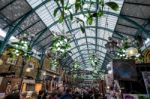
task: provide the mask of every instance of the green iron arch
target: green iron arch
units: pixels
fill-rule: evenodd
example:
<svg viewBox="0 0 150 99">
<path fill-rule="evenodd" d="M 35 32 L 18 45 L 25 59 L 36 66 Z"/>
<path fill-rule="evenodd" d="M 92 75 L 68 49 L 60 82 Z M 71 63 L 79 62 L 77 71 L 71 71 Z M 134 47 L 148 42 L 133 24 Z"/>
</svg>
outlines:
<svg viewBox="0 0 150 99">
<path fill-rule="evenodd" d="M 6 36 L 3 41 L 3 42 L 0 46 L 0 54 L 3 52 L 4 48 L 8 42 L 10 38 L 14 33 L 20 24 L 24 22 L 25 18 L 26 20 L 28 16 L 35 12 L 35 10 L 39 9 L 40 7 L 49 2 L 49 0 L 47 0 L 38 5 L 33 9 L 26 13 L 18 22 L 14 27 L 7 32 Z"/>
<path fill-rule="evenodd" d="M 144 27 L 140 25 L 136 22 L 129 18 L 125 16 L 120 15 L 113 12 L 105 11 L 104 10 L 104 14 L 112 15 L 113 16 L 121 18 L 136 26 L 138 27 L 143 31 L 147 33 L 148 32 L 150 32 L 150 31 L 145 29 Z M 87 11 L 84 11 L 80 12 L 71 14 L 74 16 L 79 15 L 83 13 L 85 13 L 85 14 L 89 12 Z M 52 24 L 47 27 L 50 28 L 57 24 L 58 22 L 59 24 L 59 20 L 56 21 L 52 23 Z M 68 18 L 71 16 L 68 15 L 64 18 Z M 90 11 L 91 13 L 95 13 L 95 11 Z M 149 35 L 149 34 L 148 33 L 148 35 Z"/>
<path fill-rule="evenodd" d="M 64 65 L 68 59 L 69 61 L 70 57 L 68 57 L 64 59 L 63 61 Z M 79 51 L 83 52 L 81 51 L 92 50 L 96 50 L 94 49 L 84 49 Z M 97 50 L 95 51 L 102 53 L 101 51 Z M 76 53 L 71 56 L 73 56 L 79 52 L 77 51 Z M 99 57 L 106 58 L 106 57 L 105 57 L 101 56 Z M 107 60 L 108 58 L 108 56 L 107 58 L 106 60 L 109 61 Z M 111 58 L 110 57 L 110 59 L 111 59 Z"/>
<path fill-rule="evenodd" d="M 67 66 L 71 67 L 71 64 L 74 62 L 70 62 L 70 63 L 65 66 Z M 92 65 L 90 63 L 86 61 L 85 64 L 88 65 Z M 102 66 L 102 62 L 98 62 L 101 63 L 97 66 Z M 85 65 L 80 65 L 82 67 Z M 79 57 L 80 57 L 80 56 L 79 55 Z"/>
<path fill-rule="evenodd" d="M 89 51 L 93 49 L 82 49 L 82 50 L 80 50 L 81 52 L 89 50 Z M 73 56 L 76 55 L 78 53 L 78 51 L 72 54 L 71 56 Z M 98 51 L 100 53 L 106 55 L 101 51 L 100 50 Z M 101 55 L 100 57 L 102 57 Z M 94 49 L 94 48 L 93 48 Z M 104 58 L 104 57 L 103 57 Z"/>
<path fill-rule="evenodd" d="M 78 56 L 81 56 L 79 55 L 75 57 L 74 59 L 80 58 Z M 88 54 L 87 54 L 83 54 L 81 55 L 88 56 Z M 87 50 L 83 50 L 81 52 L 85 51 Z M 100 57 L 103 57 L 104 59 L 104 57 L 100 55 Z M 87 58 L 89 57 L 85 57 L 83 58 Z M 101 59 L 100 58 L 100 60 L 101 60 Z"/>
<path fill-rule="evenodd" d="M 66 65 L 69 66 L 72 62 L 73 64 L 73 61 L 69 61 L 66 63 L 61 65 Z M 74 59 L 78 59 L 78 57 L 82 56 L 80 55 L 78 56 Z M 101 66 L 103 63 L 104 62 L 101 62 Z M 85 58 L 87 58 L 86 56 Z M 84 60 L 84 62 L 85 62 L 85 61 Z"/>
<path fill-rule="evenodd" d="M 93 44 L 88 44 L 89 45 L 100 46 L 98 47 L 106 48 L 104 46 Z M 76 47 L 77 46 L 74 47 L 67 51 L 69 51 L 74 50 Z M 87 45 L 87 44 L 81 44 L 80 46 L 79 44 L 79 47 Z M 101 51 L 101 53 L 105 54 L 105 53 Z"/>
<path fill-rule="evenodd" d="M 96 37 L 88 36 L 86 37 L 77 38 L 76 40 L 80 40 L 86 38 L 94 38 Z M 45 47 L 49 45 L 50 47 L 51 43 L 49 41 L 46 45 L 42 46 L 39 50 L 43 48 L 46 49 Z M 108 40 L 98 37 L 97 38 L 97 39 L 105 41 L 106 41 Z M 100 46 L 100 47 L 105 48 L 104 46 Z M 71 40 L 70 43 L 74 41 L 72 40 Z M 96 45 L 91 43 L 90 43 L 92 45 Z"/>
<path fill-rule="evenodd" d="M 28 15 L 33 13 L 34 11 L 35 13 L 35 9 L 36 10 L 48 2 L 50 0 L 46 0 L 48 1 L 43 2 L 33 9 L 31 12 L 27 13 L 27 14 L 24 18 L 23 16 L 23 20 L 22 18 L 17 25 L 8 33 L 7 34 L 4 40 L 2 45 L 0 47 L 0 54 L 2 52 L 6 44 L 15 31 L 15 30 L 23 21 L 24 20 L 28 17 Z M 150 31 L 146 30 L 143 26 L 139 25 L 139 24 L 128 17 L 120 15 L 117 14 L 112 12 L 106 11 L 104 11 L 104 14 L 106 14 L 114 16 L 119 17 L 127 21 L 136 26 L 146 33 L 148 35 L 150 35 L 148 32 L 150 32 Z M 78 15 L 84 13 L 88 13 L 88 11 L 81 11 L 83 12 L 73 13 L 73 16 Z M 52 23 L 52 24 L 47 27 L 50 28 L 59 22 L 59 20 L 56 21 Z M 64 18 L 68 18 L 70 16 L 68 15 Z M 91 11 L 91 13 L 95 13 L 95 11 Z"/>
<path fill-rule="evenodd" d="M 103 65 L 103 63 L 101 61 L 100 64 L 97 66 L 102 66 L 100 67 L 104 68 Z M 64 66 L 69 66 L 70 68 L 70 64 L 74 63 L 72 62 L 71 62 L 68 64 Z M 88 65 L 90 65 L 89 62 L 84 62 Z M 81 55 L 77 56 L 80 57 L 80 56 Z M 81 66 L 83 66 L 82 64 Z"/>
<path fill-rule="evenodd" d="M 84 38 L 96 38 L 91 36 L 87 36 L 86 37 L 84 36 L 84 37 L 82 37 L 75 40 L 79 40 Z M 47 43 L 48 43 L 41 47 L 41 48 L 45 48 L 46 50 L 47 46 L 50 46 L 50 42 Z M 97 37 L 97 39 L 99 39 L 104 41 L 108 41 L 107 40 L 100 37 Z M 45 39 L 44 39 L 37 42 L 36 43 L 35 42 L 33 46 L 36 45 Z M 74 41 L 72 39 L 70 43 Z M 46 38 L 45 38 L 46 39 Z M 45 47 L 46 47 L 46 48 Z M 39 50 L 40 50 L 40 49 Z"/>
<path fill-rule="evenodd" d="M 95 37 L 93 36 L 85 36 L 87 37 L 84 36 L 76 39 L 78 41 L 82 39 L 86 38 L 89 39 L 87 38 L 91 38 L 95 39 Z M 100 37 L 97 37 L 97 39 L 104 41 L 108 42 L 107 41 L 107 39 L 104 39 Z M 74 41 L 72 40 L 71 40 L 70 43 Z"/>
<path fill-rule="evenodd" d="M 79 47 L 84 46 L 86 46 L 86 44 L 81 44 L 83 45 L 79 45 Z M 78 53 L 78 51 L 74 53 L 71 55 L 73 56 Z M 99 52 L 103 54 L 106 54 L 104 52 L 97 50 Z M 70 51 L 76 48 L 75 46 L 74 48 L 73 48 L 67 51 Z M 68 58 L 65 58 L 66 61 L 69 57 L 66 57 Z M 101 48 L 101 45 L 97 45 L 95 46 L 100 46 Z M 94 44 L 88 44 L 91 45 L 96 45 Z M 92 50 L 90 49 L 85 49 L 88 50 Z M 81 50 L 80 49 L 80 51 L 81 51 Z"/>
<path fill-rule="evenodd" d="M 86 58 L 90 58 L 88 56 L 88 54 L 81 54 L 87 57 L 84 57 L 84 59 L 89 60 Z M 73 63 L 73 61 L 68 61 L 66 64 L 68 65 L 69 64 Z M 79 55 L 74 58 L 74 59 L 78 59 L 81 55 Z M 102 63 L 102 60 L 100 58 L 101 61 L 100 62 Z"/>
<path fill-rule="evenodd" d="M 111 29 L 105 27 L 99 26 L 85 26 L 85 29 L 94 28 L 105 30 L 109 32 L 117 34 L 119 37 L 124 37 L 118 32 L 116 32 Z M 80 29 L 80 27 L 76 27 L 78 28 L 75 28 L 71 30 L 66 32 L 67 33 L 76 31 Z"/>
<path fill-rule="evenodd" d="M 146 33 L 149 35 L 150 35 L 150 34 L 147 33 L 150 32 L 150 31 L 146 30 L 143 26 L 140 25 L 136 22 L 129 18 L 125 16 L 119 15 L 113 12 L 105 11 L 104 10 L 104 14 L 106 14 L 114 16 L 119 17 L 123 19 L 136 26 L 140 28 L 138 29 L 140 29 Z M 52 23 L 52 24 L 47 27 L 50 28 L 54 26 L 58 23 L 59 23 L 59 20 L 56 21 Z M 79 15 L 83 13 L 89 13 L 87 11 L 83 11 L 83 12 L 74 13 L 73 16 Z M 68 18 L 70 16 L 68 15 L 64 18 Z M 91 11 L 91 13 L 95 13 L 95 11 Z M 104 28 L 104 27 L 103 26 L 103 28 Z M 107 30 L 107 29 L 106 28 L 106 30 Z M 110 31 L 111 31 L 111 30 L 110 29 Z M 68 30 L 68 32 L 69 32 L 69 31 Z"/>
</svg>

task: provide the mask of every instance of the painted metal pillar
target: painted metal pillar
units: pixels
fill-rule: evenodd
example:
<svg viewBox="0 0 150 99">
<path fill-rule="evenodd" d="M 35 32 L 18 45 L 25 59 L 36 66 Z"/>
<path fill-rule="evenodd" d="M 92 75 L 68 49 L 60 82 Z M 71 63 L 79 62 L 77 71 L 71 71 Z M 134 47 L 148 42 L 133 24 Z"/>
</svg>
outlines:
<svg viewBox="0 0 150 99">
<path fill-rule="evenodd" d="M 36 73 L 36 78 L 37 82 L 39 79 L 40 81 L 41 71 L 39 71 L 43 69 L 43 67 L 45 56 L 45 50 L 42 50 L 41 59 L 39 60 L 40 66 L 39 68 L 38 66 L 37 75 Z"/>
<path fill-rule="evenodd" d="M 24 56 L 22 56 L 22 64 L 19 76 L 21 79 L 23 76 L 24 68 L 26 64 L 26 57 Z"/>
</svg>

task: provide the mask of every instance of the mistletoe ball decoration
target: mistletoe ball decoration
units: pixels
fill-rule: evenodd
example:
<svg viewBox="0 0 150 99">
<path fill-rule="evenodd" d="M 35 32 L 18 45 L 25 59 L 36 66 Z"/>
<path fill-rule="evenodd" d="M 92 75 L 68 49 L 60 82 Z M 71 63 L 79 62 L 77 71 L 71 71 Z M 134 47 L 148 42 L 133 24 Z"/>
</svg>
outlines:
<svg viewBox="0 0 150 99">
<path fill-rule="evenodd" d="M 25 56 L 29 59 L 32 53 L 31 49 L 32 51 L 32 48 L 30 46 L 28 41 L 24 40 L 21 40 L 17 42 L 12 42 L 9 48 L 8 49 L 10 53 L 8 54 L 15 59 L 16 57 L 22 55 L 20 56 Z"/>
<path fill-rule="evenodd" d="M 71 46 L 69 42 L 69 40 L 66 36 L 62 35 L 58 35 L 60 36 L 54 36 L 53 41 L 52 39 L 52 44 L 50 48 L 50 50 L 54 53 L 61 52 L 59 53 L 64 53 L 68 51 L 68 50 Z"/>
</svg>

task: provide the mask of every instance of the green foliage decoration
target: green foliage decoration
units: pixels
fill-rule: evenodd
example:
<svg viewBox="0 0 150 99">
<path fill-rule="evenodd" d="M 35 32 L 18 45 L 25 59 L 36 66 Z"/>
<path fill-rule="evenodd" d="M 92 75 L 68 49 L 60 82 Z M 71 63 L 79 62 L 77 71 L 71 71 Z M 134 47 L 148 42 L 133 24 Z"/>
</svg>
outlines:
<svg viewBox="0 0 150 99">
<path fill-rule="evenodd" d="M 71 46 L 69 42 L 69 40 L 66 36 L 62 35 L 57 36 L 55 35 L 52 40 L 52 43 L 50 47 L 50 51 L 55 54 L 57 53 L 62 54 L 64 55 L 68 50 Z"/>
<path fill-rule="evenodd" d="M 98 79 L 104 79 L 105 71 L 106 70 L 100 69 L 96 69 L 92 71 L 94 72 L 92 74 L 93 78 Z"/>
<path fill-rule="evenodd" d="M 20 40 L 17 42 L 12 42 L 8 48 L 10 57 L 15 58 L 18 56 L 23 56 L 27 58 L 28 59 L 30 59 L 32 54 L 31 49 L 32 51 L 32 49 L 29 44 L 26 40 Z"/>
<path fill-rule="evenodd" d="M 104 1 L 106 0 L 94 0 L 96 1 L 90 0 L 75 0 L 75 2 L 71 3 L 69 3 L 73 1 L 70 0 L 54 0 L 54 2 L 59 6 L 55 8 L 53 14 L 56 18 L 57 15 L 59 17 L 59 21 L 60 23 L 64 21 L 65 20 L 65 16 L 68 15 L 70 16 L 70 20 L 72 21 L 76 21 L 78 24 L 78 20 L 73 20 L 75 16 L 73 16 L 73 13 L 76 13 L 85 11 L 89 12 L 87 14 L 83 13 L 80 13 L 86 18 L 86 22 L 89 26 L 90 25 L 92 24 L 94 20 L 92 19 L 95 17 L 99 17 L 103 16 L 103 10 L 105 6 L 107 6 L 111 8 L 112 10 L 117 11 L 119 9 L 119 5 L 115 2 L 110 1 L 106 2 Z M 85 33 L 85 21 L 84 23 L 83 19 L 81 19 L 83 23 L 81 25 L 80 23 L 80 28 L 83 33 Z M 93 8 L 91 7 L 96 7 L 96 11 L 93 13 L 91 9 Z M 59 16 L 58 14 L 59 10 L 61 14 Z M 85 7 L 85 5 L 88 5 L 88 7 Z M 75 11 L 72 11 L 73 10 Z"/>
<path fill-rule="evenodd" d="M 80 63 L 77 61 L 75 61 L 72 66 L 72 70 L 70 71 L 76 71 L 80 69 Z"/>
</svg>

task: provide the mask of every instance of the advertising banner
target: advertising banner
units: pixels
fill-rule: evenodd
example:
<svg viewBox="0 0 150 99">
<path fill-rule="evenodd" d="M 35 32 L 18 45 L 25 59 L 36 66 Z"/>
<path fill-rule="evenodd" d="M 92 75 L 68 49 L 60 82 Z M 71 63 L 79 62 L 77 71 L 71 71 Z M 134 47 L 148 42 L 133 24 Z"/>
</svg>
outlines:
<svg viewBox="0 0 150 99">
<path fill-rule="evenodd" d="M 138 99 L 137 96 L 138 95 L 130 94 L 123 94 L 123 99 Z"/>
<path fill-rule="evenodd" d="M 145 94 L 123 94 L 123 99 L 149 99 L 147 95 Z"/>
<path fill-rule="evenodd" d="M 117 80 L 121 80 L 132 81 L 136 81 L 137 79 L 137 75 L 135 61 L 134 60 L 122 59 L 124 60 L 120 59 L 116 59 L 114 60 L 113 61 L 113 69 L 114 79 Z"/>
<path fill-rule="evenodd" d="M 143 72 L 142 73 L 142 74 L 145 85 L 147 92 L 147 93 L 149 96 L 150 99 L 150 72 L 145 72 L 147 71 Z"/>
<path fill-rule="evenodd" d="M 143 79 L 146 86 L 146 87 L 150 88 L 150 72 L 142 72 Z"/>
<path fill-rule="evenodd" d="M 139 94 L 137 95 L 138 99 L 149 99 L 148 96 L 148 95 Z"/>
</svg>

